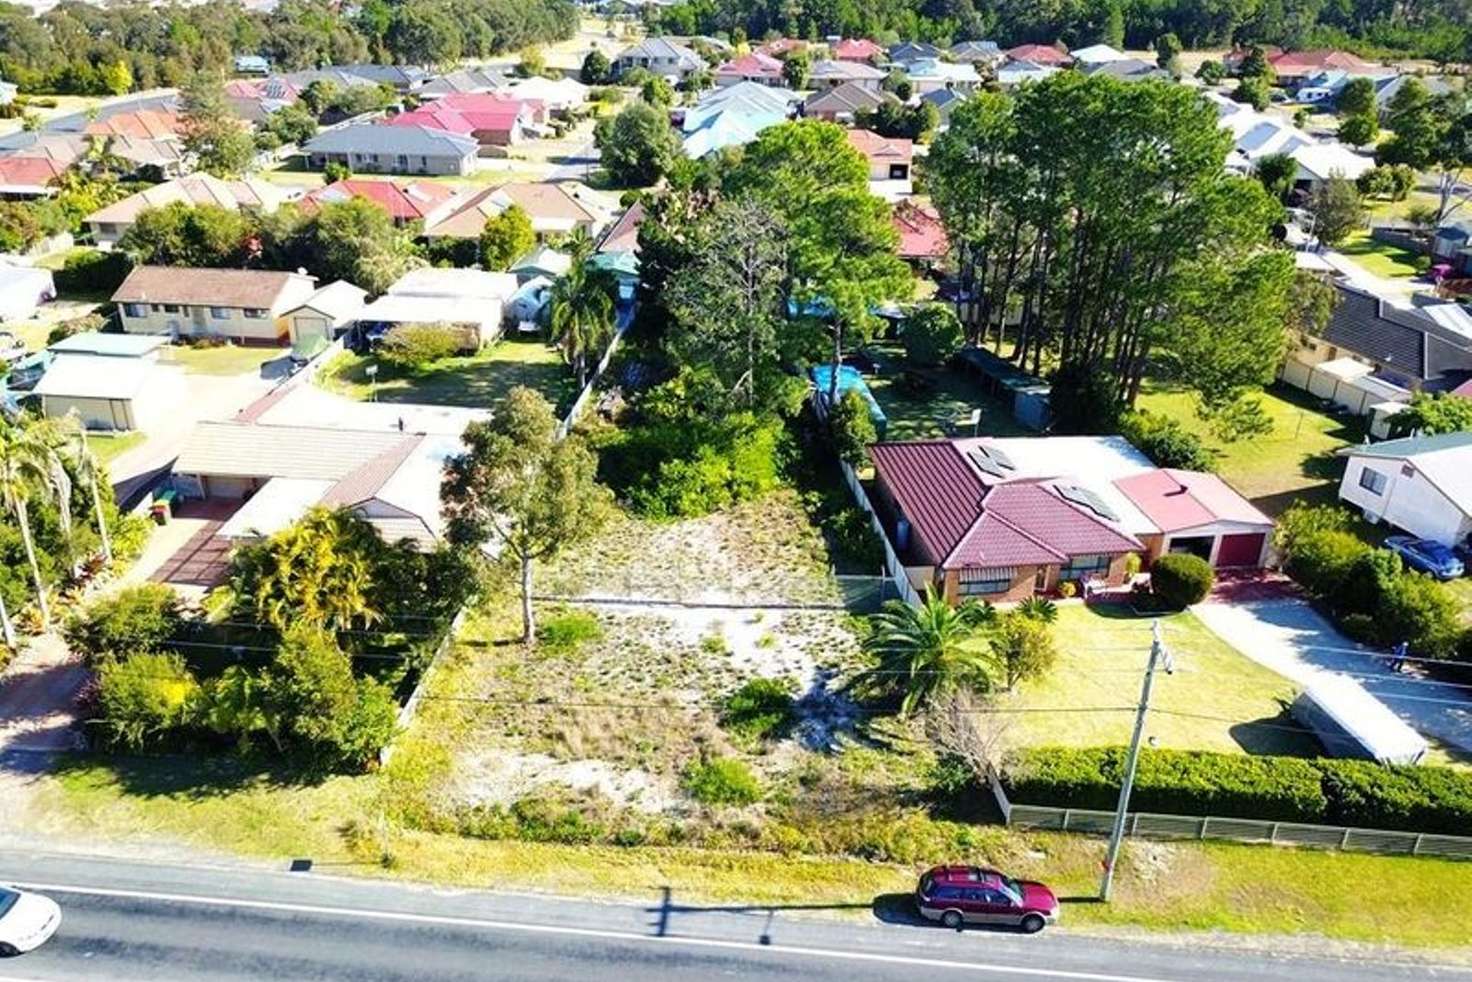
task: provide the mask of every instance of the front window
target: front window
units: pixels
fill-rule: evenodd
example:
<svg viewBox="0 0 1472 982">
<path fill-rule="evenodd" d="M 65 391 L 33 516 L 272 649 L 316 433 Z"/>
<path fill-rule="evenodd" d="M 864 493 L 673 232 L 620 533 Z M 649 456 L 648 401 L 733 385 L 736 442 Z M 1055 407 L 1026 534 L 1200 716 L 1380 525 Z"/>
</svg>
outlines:
<svg viewBox="0 0 1472 982">
<path fill-rule="evenodd" d="M 1369 468 L 1363 468 L 1359 477 L 1359 486 L 1373 494 L 1378 496 L 1384 493 L 1388 481 L 1384 474 Z"/>
<path fill-rule="evenodd" d="M 146 317 L 148 312 L 147 305 L 135 303 L 124 303 L 123 309 L 126 316 L 133 317 Z"/>
<path fill-rule="evenodd" d="M 267 315 L 266 310 L 258 308 L 246 308 L 243 313 L 246 318 L 253 319 L 264 319 Z"/>
<path fill-rule="evenodd" d="M 1069 563 L 1060 569 L 1060 579 L 1065 580 L 1089 579 L 1107 574 L 1110 564 L 1111 556 L 1104 554 L 1072 556 Z"/>
<path fill-rule="evenodd" d="M 166 304 L 162 304 L 164 313 L 179 313 L 181 309 L 180 305 L 176 304 Z"/>
<path fill-rule="evenodd" d="M 209 309 L 211 317 L 215 319 L 227 319 L 231 316 L 229 308 L 211 306 Z"/>
<path fill-rule="evenodd" d="M 1006 591 L 1017 576 L 1016 567 L 979 568 L 965 567 L 960 570 L 958 592 L 963 596 L 999 594 Z"/>
</svg>

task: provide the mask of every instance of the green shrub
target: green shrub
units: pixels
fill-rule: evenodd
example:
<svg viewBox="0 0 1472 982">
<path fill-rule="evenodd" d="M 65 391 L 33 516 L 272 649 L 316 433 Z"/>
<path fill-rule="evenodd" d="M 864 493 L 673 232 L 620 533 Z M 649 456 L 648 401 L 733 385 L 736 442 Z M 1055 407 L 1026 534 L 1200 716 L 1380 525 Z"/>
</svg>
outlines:
<svg viewBox="0 0 1472 982">
<path fill-rule="evenodd" d="M 734 758 L 711 758 L 692 765 L 685 771 L 683 783 L 686 790 L 699 802 L 709 805 L 747 805 L 759 800 L 762 793 L 760 783 L 745 763 Z"/>
<path fill-rule="evenodd" d="M 762 495 L 779 485 L 781 450 L 785 432 L 780 419 L 743 413 L 715 421 L 683 420 L 632 427 L 600 449 L 600 477 L 627 496 L 632 509 L 650 518 L 698 517 Z"/>
<path fill-rule="evenodd" d="M 109 320 L 101 314 L 94 312 L 79 317 L 59 322 L 51 329 L 47 336 L 47 346 L 54 345 L 68 338 L 78 334 L 103 331 Z"/>
<path fill-rule="evenodd" d="M 862 466 L 867 460 L 867 448 L 880 440 L 868 403 L 856 389 L 849 389 L 840 396 L 830 416 L 829 428 L 834 450 L 838 457 L 854 467 Z"/>
<path fill-rule="evenodd" d="M 572 653 L 585 643 L 602 637 L 603 629 L 597 616 L 589 611 L 561 608 L 542 619 L 537 628 L 537 638 L 540 646 L 555 653 Z"/>
<path fill-rule="evenodd" d="M 761 740 L 780 736 L 791 724 L 794 715 L 793 680 L 785 678 L 752 678 L 724 701 L 721 724 L 734 733 L 751 740 Z"/>
<path fill-rule="evenodd" d="M 952 307 L 946 304 L 934 303 L 921 306 L 904 319 L 900 332 L 900 338 L 908 360 L 918 365 L 931 366 L 942 364 L 961 347 L 964 340 L 963 329 Z"/>
<path fill-rule="evenodd" d="M 137 752 L 186 727 L 191 721 L 199 702 L 200 686 L 179 655 L 141 652 L 126 657 L 104 661 L 98 668 L 98 714 L 96 722 L 103 732 L 105 742 Z"/>
<path fill-rule="evenodd" d="M 1204 446 L 1199 436 L 1187 430 L 1179 420 L 1141 410 L 1128 412 L 1123 415 L 1120 425 L 1120 433 L 1159 467 L 1209 472 L 1215 470 L 1216 459 Z"/>
<path fill-rule="evenodd" d="M 456 354 L 465 347 L 462 332 L 448 324 L 408 324 L 392 328 L 384 338 L 379 350 L 380 357 L 386 362 L 397 367 L 410 369 L 423 367 Z"/>
<path fill-rule="evenodd" d="M 1472 825 L 1472 775 L 1450 768 L 1426 766 L 1389 766 L 1367 761 L 1327 758 L 1313 759 L 1145 749 L 1141 754 L 1131 808 L 1162 814 L 1205 815 L 1447 834 L 1465 834 Z M 1125 759 L 1124 747 L 1101 748 L 1037 748 L 1014 755 L 1004 767 L 1003 781 L 1013 802 L 1109 811 L 1115 807 Z"/>
<path fill-rule="evenodd" d="M 127 253 L 119 250 L 103 251 L 87 249 L 70 252 L 65 260 L 61 269 L 53 271 L 53 279 L 58 293 L 62 295 L 86 293 L 91 294 L 109 293 L 116 290 L 131 269 L 132 263 Z"/>
<path fill-rule="evenodd" d="M 1179 609 L 1198 603 L 1206 597 L 1214 583 L 1214 574 L 1208 562 L 1196 556 L 1188 554 L 1167 554 L 1156 559 L 1151 568 L 1151 590 L 1159 599 L 1170 607 Z"/>
<path fill-rule="evenodd" d="M 124 589 L 95 601 L 72 617 L 65 626 L 64 634 L 70 648 L 94 664 L 104 659 L 121 657 L 128 652 L 157 650 L 166 646 L 166 642 L 179 636 L 183 626 L 183 617 L 177 593 L 164 584 L 149 583 Z"/>
</svg>

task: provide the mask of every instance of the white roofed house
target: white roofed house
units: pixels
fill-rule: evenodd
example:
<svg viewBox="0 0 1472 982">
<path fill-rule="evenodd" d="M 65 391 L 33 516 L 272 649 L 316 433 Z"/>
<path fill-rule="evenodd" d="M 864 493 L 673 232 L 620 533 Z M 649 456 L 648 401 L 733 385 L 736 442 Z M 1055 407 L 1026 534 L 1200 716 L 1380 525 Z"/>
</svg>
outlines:
<svg viewBox="0 0 1472 982">
<path fill-rule="evenodd" d="M 464 346 L 469 350 L 477 349 L 500 335 L 504 303 L 516 293 L 518 285 L 515 275 L 467 269 L 426 268 L 410 271 L 393 284 L 385 294 L 362 308 L 357 314 L 358 325 L 365 329 L 393 327 L 412 324 L 448 324 L 462 330 Z"/>
</svg>

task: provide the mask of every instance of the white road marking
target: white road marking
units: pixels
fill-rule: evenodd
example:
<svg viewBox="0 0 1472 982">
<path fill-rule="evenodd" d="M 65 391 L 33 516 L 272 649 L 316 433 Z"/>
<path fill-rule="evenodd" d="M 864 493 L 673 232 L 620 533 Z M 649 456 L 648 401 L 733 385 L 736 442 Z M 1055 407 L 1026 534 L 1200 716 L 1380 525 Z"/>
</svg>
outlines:
<svg viewBox="0 0 1472 982">
<path fill-rule="evenodd" d="M 649 935 L 624 931 L 522 923 L 489 919 L 208 896 L 17 881 L 14 886 L 43 893 L 64 893 L 272 911 L 425 924 L 644 943 L 783 954 L 838 960 L 958 970 L 982 974 L 1011 975 L 1076 982 L 1181 982 L 1152 977 L 966 962 L 944 959 L 702 938 Z"/>
</svg>

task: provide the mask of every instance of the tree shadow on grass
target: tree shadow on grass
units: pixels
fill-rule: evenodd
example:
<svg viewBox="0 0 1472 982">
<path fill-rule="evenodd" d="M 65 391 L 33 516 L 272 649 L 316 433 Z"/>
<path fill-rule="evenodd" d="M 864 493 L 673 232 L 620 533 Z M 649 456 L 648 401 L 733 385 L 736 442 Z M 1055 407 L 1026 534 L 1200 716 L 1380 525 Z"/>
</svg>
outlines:
<svg viewBox="0 0 1472 982">
<path fill-rule="evenodd" d="M 227 796 L 249 788 L 285 789 L 316 786 L 335 774 L 330 770 L 287 765 L 255 755 L 242 756 L 203 752 L 196 754 L 144 756 L 97 753 L 70 754 L 59 757 L 51 772 L 60 780 L 92 781 L 101 772 L 130 796 L 145 798 L 163 797 L 202 800 Z"/>
</svg>

